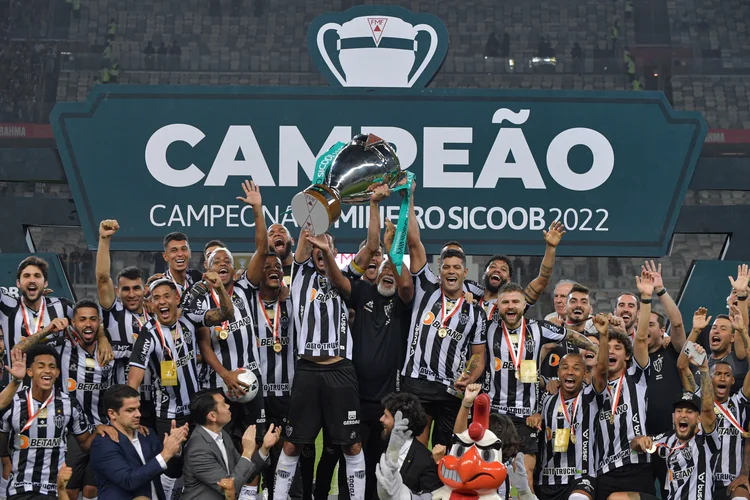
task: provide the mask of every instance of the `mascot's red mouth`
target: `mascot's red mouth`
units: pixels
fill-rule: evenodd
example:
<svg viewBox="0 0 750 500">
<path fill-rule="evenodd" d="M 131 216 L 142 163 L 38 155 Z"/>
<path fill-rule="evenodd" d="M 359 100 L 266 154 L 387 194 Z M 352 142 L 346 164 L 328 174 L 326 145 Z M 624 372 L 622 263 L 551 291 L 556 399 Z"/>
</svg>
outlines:
<svg viewBox="0 0 750 500">
<path fill-rule="evenodd" d="M 475 445 L 460 457 L 449 455 L 443 458 L 438 469 L 439 476 L 443 483 L 457 493 L 475 498 L 478 492 L 496 490 L 505 480 L 507 473 L 506 468 L 501 462 L 486 462 L 480 457 Z"/>
</svg>

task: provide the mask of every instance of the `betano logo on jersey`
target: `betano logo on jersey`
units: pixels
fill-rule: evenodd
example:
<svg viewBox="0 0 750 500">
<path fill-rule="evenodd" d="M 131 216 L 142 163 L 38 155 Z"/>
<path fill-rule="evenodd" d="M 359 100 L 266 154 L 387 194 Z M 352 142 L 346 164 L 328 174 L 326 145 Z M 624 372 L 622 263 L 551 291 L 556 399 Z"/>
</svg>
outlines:
<svg viewBox="0 0 750 500">
<path fill-rule="evenodd" d="M 438 71 L 447 51 L 448 34 L 442 22 L 432 14 L 412 13 L 399 7 L 359 6 L 343 12 L 322 14 L 310 24 L 307 43 L 314 61 L 335 88 L 315 87 L 169 86 L 108 85 L 95 87 L 85 103 L 57 103 L 50 120 L 89 246 L 98 242 L 98 221 L 114 216 L 128 231 L 112 241 L 113 250 L 157 250 L 166 231 L 187 231 L 196 245 L 218 237 L 238 250 L 248 250 L 247 229 L 255 224 L 251 207 L 236 202 L 240 181 L 251 177 L 264 191 L 266 222 L 284 224 L 296 235 L 296 224 L 288 210 L 291 198 L 311 183 L 317 158 L 338 141 L 348 142 L 357 133 L 374 133 L 396 146 L 401 166 L 419 178 L 419 205 L 414 207 L 427 252 L 438 253 L 444 240 L 461 239 L 467 253 L 490 255 L 500 245 L 511 254 L 539 255 L 544 249 L 541 231 L 560 219 L 568 231 L 561 255 L 664 255 L 707 131 L 700 113 L 673 111 L 662 92 L 541 91 L 501 89 L 422 89 Z M 369 205 L 345 205 L 336 226 L 337 248 L 355 252 L 369 221 Z M 637 197 L 652 200 L 649 218 L 632 217 L 632 208 L 621 200 Z M 398 217 L 400 199 L 392 196 L 381 203 L 381 219 Z M 127 192 L 130 185 L 150 185 L 150 196 L 133 199 Z M 644 185 L 642 178 L 659 179 Z"/>
<path fill-rule="evenodd" d="M 18 448 L 21 449 L 53 448 L 59 448 L 62 444 L 62 438 L 31 438 L 25 435 L 21 434 L 18 437 Z"/>
<path fill-rule="evenodd" d="M 78 390 L 86 392 L 106 390 L 109 386 L 109 384 L 105 382 L 99 383 L 87 383 L 83 382 L 79 383 L 75 379 L 69 378 L 67 380 L 67 386 L 68 392 L 72 392 Z"/>
</svg>

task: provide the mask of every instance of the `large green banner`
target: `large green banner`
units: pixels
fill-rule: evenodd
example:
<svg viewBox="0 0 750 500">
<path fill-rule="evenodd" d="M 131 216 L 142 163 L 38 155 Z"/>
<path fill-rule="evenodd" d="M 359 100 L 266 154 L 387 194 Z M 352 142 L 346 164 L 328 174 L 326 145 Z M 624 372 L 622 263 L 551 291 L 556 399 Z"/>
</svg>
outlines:
<svg viewBox="0 0 750 500">
<path fill-rule="evenodd" d="M 537 254 L 544 250 L 541 230 L 560 219 L 569 231 L 560 254 L 594 256 L 663 256 L 707 131 L 700 113 L 675 112 L 660 92 L 596 92 L 562 91 L 315 88 L 97 85 L 85 103 L 58 103 L 50 119 L 88 243 L 96 245 L 98 221 L 116 217 L 121 227 L 112 248 L 127 250 L 158 250 L 164 233 L 184 230 L 196 244 L 218 237 L 239 251 L 252 248 L 252 211 L 236 200 L 243 180 L 250 177 L 262 187 L 267 223 L 282 222 L 295 234 L 298 230 L 287 208 L 293 196 L 310 184 L 317 156 L 358 133 L 374 133 L 396 146 L 402 166 L 417 175 L 416 206 L 425 245 L 434 254 L 446 240 L 459 239 L 470 254 Z M 368 217 L 367 206 L 344 206 L 335 233 L 340 251 L 352 251 L 365 236 Z M 382 205 L 382 216 L 396 220 L 401 198 L 394 194 Z"/>
</svg>

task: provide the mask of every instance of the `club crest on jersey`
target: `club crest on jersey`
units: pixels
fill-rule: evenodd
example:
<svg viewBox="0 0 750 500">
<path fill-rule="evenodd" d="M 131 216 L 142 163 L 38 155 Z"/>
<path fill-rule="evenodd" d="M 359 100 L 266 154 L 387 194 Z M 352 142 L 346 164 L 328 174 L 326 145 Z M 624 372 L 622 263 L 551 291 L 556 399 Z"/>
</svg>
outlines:
<svg viewBox="0 0 750 500">
<path fill-rule="evenodd" d="M 661 372 L 663 364 L 663 357 L 659 356 L 652 364 L 656 372 Z"/>
<path fill-rule="evenodd" d="M 461 325 L 465 325 L 468 323 L 470 318 L 469 317 L 467 314 L 461 313 L 459 316 L 459 322 Z"/>
<path fill-rule="evenodd" d="M 64 415 L 55 415 L 54 420 L 55 426 L 59 429 L 60 429 L 64 428 L 66 419 Z"/>
</svg>

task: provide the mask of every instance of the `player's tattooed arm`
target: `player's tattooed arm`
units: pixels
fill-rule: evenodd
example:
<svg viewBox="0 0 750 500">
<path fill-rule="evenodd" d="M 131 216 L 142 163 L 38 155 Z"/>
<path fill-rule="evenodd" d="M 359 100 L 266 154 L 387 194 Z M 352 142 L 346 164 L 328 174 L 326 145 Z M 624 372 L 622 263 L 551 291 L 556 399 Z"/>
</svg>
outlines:
<svg viewBox="0 0 750 500">
<path fill-rule="evenodd" d="M 566 329 L 566 335 L 565 340 L 571 344 L 579 348 L 593 352 L 597 355 L 599 351 L 599 347 L 595 344 L 590 341 L 583 335 L 570 329 Z"/>
<path fill-rule="evenodd" d="M 234 314 L 234 306 L 228 293 L 221 281 L 218 274 L 212 271 L 209 271 L 204 274 L 204 278 L 211 288 L 218 294 L 219 300 L 219 307 L 207 311 L 204 322 L 206 326 L 213 326 L 221 324 L 222 322 L 230 320 Z"/>
<path fill-rule="evenodd" d="M 527 302 L 531 305 L 535 304 L 550 282 L 554 270 L 554 266 L 556 255 L 556 249 L 562 238 L 565 233 L 564 225 L 560 221 L 555 221 L 550 226 L 549 231 L 543 231 L 546 245 L 545 252 L 540 268 L 538 276 L 528 284 L 524 291 Z"/>
</svg>

